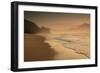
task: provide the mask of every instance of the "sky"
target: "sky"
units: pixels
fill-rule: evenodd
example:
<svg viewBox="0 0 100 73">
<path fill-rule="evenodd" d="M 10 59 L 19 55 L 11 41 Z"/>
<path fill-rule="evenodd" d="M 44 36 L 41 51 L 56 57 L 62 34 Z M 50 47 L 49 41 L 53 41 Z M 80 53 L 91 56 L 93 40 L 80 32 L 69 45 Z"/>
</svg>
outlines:
<svg viewBox="0 0 100 73">
<path fill-rule="evenodd" d="M 24 11 L 24 18 L 30 21 L 35 23 L 36 24 L 40 27 L 44 27 L 49 28 L 53 31 L 58 32 L 56 31 L 60 32 L 58 31 L 63 32 L 65 32 L 63 31 L 69 30 L 75 27 L 79 26 L 83 24 L 90 24 L 90 15 L 89 14 L 85 14 L 73 13 L 55 13 L 51 12 L 53 13 L 49 12 L 38 12 L 28 11 Z"/>
</svg>

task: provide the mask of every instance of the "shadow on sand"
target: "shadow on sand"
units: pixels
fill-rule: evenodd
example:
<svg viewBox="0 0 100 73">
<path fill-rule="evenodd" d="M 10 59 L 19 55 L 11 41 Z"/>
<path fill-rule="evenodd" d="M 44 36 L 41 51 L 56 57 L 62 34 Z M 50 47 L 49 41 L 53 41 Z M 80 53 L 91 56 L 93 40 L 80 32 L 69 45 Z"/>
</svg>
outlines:
<svg viewBox="0 0 100 73">
<path fill-rule="evenodd" d="M 47 60 L 45 61 L 49 60 L 53 60 L 55 55 L 56 55 L 55 49 L 54 51 L 50 46 L 48 46 L 50 45 L 44 42 L 45 40 L 45 38 L 41 36 L 34 35 L 30 34 L 25 34 L 24 37 L 24 49 L 25 47 L 24 52 L 24 61 L 43 61 Z"/>
</svg>

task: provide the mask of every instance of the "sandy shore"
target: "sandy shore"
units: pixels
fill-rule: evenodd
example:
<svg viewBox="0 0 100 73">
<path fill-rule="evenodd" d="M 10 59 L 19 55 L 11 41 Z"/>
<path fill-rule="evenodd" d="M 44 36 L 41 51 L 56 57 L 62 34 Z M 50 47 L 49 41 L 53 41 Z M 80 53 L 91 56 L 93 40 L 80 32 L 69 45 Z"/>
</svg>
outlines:
<svg viewBox="0 0 100 73">
<path fill-rule="evenodd" d="M 25 34 L 24 37 L 25 35 L 24 41 L 25 39 L 25 50 L 24 57 L 25 61 L 35 61 L 50 60 L 63 60 L 67 59 L 65 60 L 70 59 L 86 59 L 90 57 L 89 41 L 89 37 L 85 36 L 88 34 L 85 34 L 81 35 L 83 34 L 71 35 L 72 34 L 60 35 L 60 36 L 56 34 L 57 35 L 51 34 L 53 35 L 49 34 L 35 34 L 37 35 L 31 34 Z"/>
</svg>

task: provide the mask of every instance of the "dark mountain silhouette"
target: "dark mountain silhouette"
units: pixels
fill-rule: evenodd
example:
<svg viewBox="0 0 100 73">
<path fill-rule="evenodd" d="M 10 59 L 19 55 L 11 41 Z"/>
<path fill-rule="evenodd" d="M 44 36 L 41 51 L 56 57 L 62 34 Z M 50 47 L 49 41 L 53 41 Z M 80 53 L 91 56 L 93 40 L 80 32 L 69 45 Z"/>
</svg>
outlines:
<svg viewBox="0 0 100 73">
<path fill-rule="evenodd" d="M 40 32 L 46 33 L 47 31 L 47 33 L 50 32 L 50 29 L 45 27 L 40 27 L 42 28 L 39 27 L 34 23 L 25 19 L 24 20 L 24 33 L 33 33 L 31 34 L 35 33 Z"/>
<path fill-rule="evenodd" d="M 25 19 L 24 20 L 24 33 L 35 33 L 39 31 L 40 29 L 36 24 L 32 22 Z"/>
</svg>

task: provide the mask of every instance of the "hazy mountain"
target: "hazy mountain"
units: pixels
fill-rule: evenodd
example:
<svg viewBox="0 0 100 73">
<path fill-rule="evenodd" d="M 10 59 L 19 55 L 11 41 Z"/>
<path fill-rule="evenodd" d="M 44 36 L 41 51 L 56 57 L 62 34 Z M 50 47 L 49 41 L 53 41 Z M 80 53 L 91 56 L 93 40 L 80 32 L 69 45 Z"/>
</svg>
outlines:
<svg viewBox="0 0 100 73">
<path fill-rule="evenodd" d="M 85 23 L 83 24 L 82 24 L 75 26 L 71 27 L 73 28 L 68 29 L 68 32 L 76 32 L 85 33 L 90 31 L 90 24 Z"/>
</svg>

